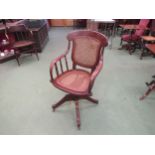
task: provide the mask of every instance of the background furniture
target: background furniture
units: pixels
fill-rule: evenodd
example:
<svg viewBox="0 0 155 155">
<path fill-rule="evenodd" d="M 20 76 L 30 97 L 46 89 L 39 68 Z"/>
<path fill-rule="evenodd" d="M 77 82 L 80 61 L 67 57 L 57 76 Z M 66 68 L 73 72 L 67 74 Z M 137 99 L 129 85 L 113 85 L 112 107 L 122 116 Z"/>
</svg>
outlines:
<svg viewBox="0 0 155 155">
<path fill-rule="evenodd" d="M 125 46 L 128 50 L 130 55 L 131 54 L 135 51 L 135 50 L 138 45 L 140 48 L 141 44 L 141 36 L 144 35 L 145 30 L 149 29 L 147 27 L 148 23 L 149 25 L 150 20 L 148 19 L 141 19 L 138 25 L 120 25 L 123 29 L 130 30 L 130 33 L 129 34 L 125 34 L 121 36 L 121 40 L 120 44 L 121 46 L 123 42 L 127 42 L 127 46 Z"/>
<path fill-rule="evenodd" d="M 113 38 L 115 34 L 115 22 L 116 24 L 115 20 L 111 19 L 94 19 L 94 22 L 97 24 L 104 24 L 104 32 L 106 35 L 106 36 L 110 37 L 109 44 L 110 48 L 112 48 L 113 40 Z M 99 32 L 99 25 L 97 27 Z"/>
<path fill-rule="evenodd" d="M 45 20 L 30 20 L 26 19 L 28 20 L 23 20 L 17 23 L 20 24 L 24 24 L 33 34 L 34 39 L 36 43 L 36 47 L 38 52 L 42 52 L 42 51 L 44 47 L 48 41 L 49 39 L 48 32 L 48 28 L 47 24 Z"/>
<path fill-rule="evenodd" d="M 74 26 L 74 22 L 73 19 L 49 19 L 50 26 L 53 27 L 53 26 L 56 27 L 56 26 L 63 27 L 70 26 Z"/>
<path fill-rule="evenodd" d="M 2 34 L 0 38 L 0 63 L 4 62 L 8 60 L 16 58 L 15 57 L 14 49 L 13 51 L 10 46 L 11 46 L 9 41 L 5 34 Z"/>
<path fill-rule="evenodd" d="M 11 46 L 15 51 L 16 55 L 18 55 L 17 59 L 18 65 L 20 65 L 18 57 L 23 54 L 35 54 L 38 60 L 39 60 L 38 54 L 36 49 L 35 42 L 33 36 L 34 35 L 30 32 L 31 31 L 24 26 L 26 25 L 15 25 L 17 26 L 13 26 L 8 29 L 8 34 L 9 32 L 10 36 L 12 35 L 12 37 L 9 38 L 9 43 L 10 41 Z"/>
<path fill-rule="evenodd" d="M 152 20 L 150 26 L 149 31 L 150 29 L 149 34 L 149 35 L 142 36 L 141 39 L 142 48 L 140 58 L 141 60 L 143 57 L 144 56 L 150 55 L 150 54 L 154 56 L 155 54 L 153 49 L 154 45 L 148 45 L 151 44 L 155 44 L 155 20 Z"/>
<path fill-rule="evenodd" d="M 153 49 L 154 45 L 153 45 L 155 42 L 155 37 L 153 36 L 142 36 L 141 39 L 142 44 L 142 48 L 141 52 L 142 50 L 140 57 L 141 60 L 145 54 L 146 56 L 148 53 L 148 51 L 151 51 L 149 53 L 153 54 L 154 56 L 155 54 L 154 48 L 155 49 L 154 47 Z"/>
<path fill-rule="evenodd" d="M 106 34 L 106 36 L 110 37 L 111 35 L 111 37 L 109 41 L 109 47 L 112 48 L 113 36 L 114 38 L 115 30 L 115 20 L 111 19 L 91 19 L 93 20 L 88 20 L 87 23 L 87 29 L 95 31 L 99 31 L 99 24 L 101 24 L 101 23 L 105 25 L 104 31 L 105 29 L 104 33 Z M 109 26 L 110 24 L 110 28 Z"/>
<path fill-rule="evenodd" d="M 0 23 L 0 37 L 3 37 L 6 32 L 7 34 L 6 29 L 11 27 L 13 26 L 20 25 L 24 24 L 33 34 L 34 39 L 36 43 L 36 48 L 38 52 L 42 52 L 43 49 L 49 39 L 48 34 L 48 28 L 46 20 L 34 20 L 25 19 L 21 20 L 11 20 L 11 23 L 10 20 L 4 20 L 6 21 L 5 25 L 2 23 Z M 0 63 L 16 58 L 13 54 L 10 53 L 8 54 L 4 57 L 5 56 L 0 57 Z"/>
<path fill-rule="evenodd" d="M 88 30 L 82 30 L 80 31 L 76 31 L 72 32 L 67 36 L 68 42 L 68 47 L 65 54 L 62 55 L 53 61 L 50 66 L 50 70 L 51 82 L 54 86 L 68 94 L 64 97 L 57 103 L 52 106 L 54 112 L 56 110 L 55 109 L 61 105 L 66 101 L 71 101 L 71 100 L 75 101 L 76 112 L 77 126 L 79 129 L 80 127 L 80 119 L 79 102 L 77 102 L 81 99 L 86 99 L 96 104 L 99 102 L 95 99 L 91 98 L 92 94 L 91 90 L 93 86 L 95 80 L 102 68 L 103 64 L 103 55 L 104 49 L 107 45 L 107 40 L 105 36 L 97 32 L 92 31 Z M 72 66 L 71 68 L 69 67 L 67 59 L 67 54 L 68 54 L 71 49 Z M 82 66 L 82 69 L 78 68 Z M 55 70 L 56 74 L 53 74 Z"/>
<path fill-rule="evenodd" d="M 74 19 L 74 27 L 77 28 L 86 28 L 87 24 L 87 19 Z"/>
<path fill-rule="evenodd" d="M 0 29 L 2 30 L 0 33 L 0 63 L 2 63 L 9 60 L 17 58 L 16 57 L 16 56 L 13 49 L 12 50 L 11 45 L 9 41 L 8 35 L 6 34 L 6 30 L 4 30 Z"/>
</svg>

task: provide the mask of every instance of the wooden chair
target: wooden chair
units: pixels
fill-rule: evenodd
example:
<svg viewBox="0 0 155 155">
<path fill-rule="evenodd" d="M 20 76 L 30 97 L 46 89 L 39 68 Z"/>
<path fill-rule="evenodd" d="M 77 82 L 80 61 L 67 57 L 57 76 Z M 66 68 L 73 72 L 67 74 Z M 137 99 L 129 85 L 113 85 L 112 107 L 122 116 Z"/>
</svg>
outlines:
<svg viewBox="0 0 155 155">
<path fill-rule="evenodd" d="M 107 45 L 107 40 L 105 36 L 100 33 L 94 31 L 88 30 L 81 30 L 79 31 L 74 31 L 68 34 L 67 38 L 68 40 L 68 47 L 65 53 L 66 54 L 64 54 L 57 58 L 51 63 L 50 68 L 51 83 L 56 87 L 61 90 L 67 93 L 68 94 L 64 97 L 58 102 L 52 106 L 54 112 L 56 110 L 55 109 L 61 105 L 66 101 L 71 101 L 71 100 L 75 102 L 77 127 L 80 128 L 80 121 L 79 100 L 81 99 L 85 99 L 97 104 L 98 102 L 99 101 L 91 97 L 92 96 L 92 92 L 91 91 L 95 80 L 102 68 L 103 64 L 103 55 L 104 49 Z M 71 49 L 71 53 L 72 67 L 69 67 L 69 65 L 67 59 L 67 55 Z M 54 69 L 56 73 L 54 77 Z M 78 68 L 81 67 L 83 68 Z"/>
<path fill-rule="evenodd" d="M 129 52 L 129 54 L 131 54 L 135 51 L 136 47 L 142 48 L 141 47 L 141 36 L 143 36 L 145 31 L 147 30 L 147 25 L 149 24 L 150 20 L 148 19 L 141 19 L 138 25 L 125 25 L 124 28 L 125 29 L 132 31 L 128 34 L 125 34 L 121 36 L 121 40 L 120 44 L 121 46 L 123 42 L 125 42 L 128 44 L 124 46 Z"/>
<path fill-rule="evenodd" d="M 12 26 L 7 29 L 9 30 L 7 30 L 10 35 L 12 35 L 12 37 L 10 37 L 10 42 L 12 46 L 13 50 L 14 49 L 18 56 L 18 58 L 23 54 L 35 54 L 38 60 L 39 60 L 38 52 L 37 51 L 35 46 L 35 42 L 33 38 L 33 34 L 29 29 L 24 26 L 26 25 L 19 25 L 15 26 Z M 18 65 L 20 65 L 19 60 L 20 59 L 16 59 L 18 60 Z"/>
</svg>

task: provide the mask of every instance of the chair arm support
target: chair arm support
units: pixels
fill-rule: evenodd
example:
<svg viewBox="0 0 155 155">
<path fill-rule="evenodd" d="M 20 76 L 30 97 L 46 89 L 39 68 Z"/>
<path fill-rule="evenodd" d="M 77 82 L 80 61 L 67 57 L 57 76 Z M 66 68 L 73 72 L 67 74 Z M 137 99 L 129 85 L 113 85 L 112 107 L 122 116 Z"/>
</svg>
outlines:
<svg viewBox="0 0 155 155">
<path fill-rule="evenodd" d="M 99 63 L 96 68 L 91 75 L 91 84 L 93 84 L 95 79 L 96 79 L 97 76 L 100 72 L 103 66 L 103 61 L 102 58 L 99 62 Z"/>
<path fill-rule="evenodd" d="M 61 61 L 64 57 L 65 61 L 67 70 L 68 70 L 68 63 L 66 57 L 66 56 L 68 52 L 67 50 L 65 53 L 66 54 L 63 54 L 52 61 L 50 65 L 50 77 L 51 77 L 50 81 L 53 82 L 54 78 L 53 73 L 54 68 L 56 71 L 57 77 L 59 75 L 60 71 L 59 69 L 58 71 L 58 66 L 56 65 L 60 65 L 61 72 L 64 72 L 64 69 Z"/>
<path fill-rule="evenodd" d="M 51 82 L 54 80 L 53 75 L 53 71 L 55 67 L 55 64 L 61 60 L 61 59 L 65 57 L 65 55 L 63 53 L 62 55 L 53 60 L 50 65 L 50 70 Z"/>
</svg>

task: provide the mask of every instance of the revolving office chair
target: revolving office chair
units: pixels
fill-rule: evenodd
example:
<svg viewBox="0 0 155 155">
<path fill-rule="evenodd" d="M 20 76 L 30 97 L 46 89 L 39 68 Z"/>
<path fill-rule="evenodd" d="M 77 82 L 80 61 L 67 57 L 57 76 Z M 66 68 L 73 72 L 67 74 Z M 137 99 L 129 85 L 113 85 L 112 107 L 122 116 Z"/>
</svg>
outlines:
<svg viewBox="0 0 155 155">
<path fill-rule="evenodd" d="M 81 30 L 77 31 L 74 31 L 68 34 L 67 38 L 68 40 L 68 47 L 65 53 L 53 61 L 50 66 L 50 74 L 51 78 L 50 80 L 53 85 L 59 89 L 67 93 L 68 94 L 64 97 L 57 103 L 52 106 L 54 112 L 56 110 L 55 109 L 61 105 L 66 101 L 75 101 L 77 127 L 80 128 L 80 121 L 79 100 L 81 99 L 85 99 L 90 101 L 93 103 L 97 104 L 98 100 L 91 98 L 92 94 L 91 90 L 93 86 L 95 80 L 97 76 L 102 68 L 103 64 L 103 55 L 104 49 L 107 45 L 107 40 L 105 36 L 100 33 L 94 31 L 86 30 Z M 68 54 L 71 49 L 71 52 L 72 66 L 70 69 L 67 59 L 67 54 Z M 82 69 L 77 68 L 82 66 Z M 54 69 L 55 71 L 55 77 L 54 74 Z"/>
</svg>

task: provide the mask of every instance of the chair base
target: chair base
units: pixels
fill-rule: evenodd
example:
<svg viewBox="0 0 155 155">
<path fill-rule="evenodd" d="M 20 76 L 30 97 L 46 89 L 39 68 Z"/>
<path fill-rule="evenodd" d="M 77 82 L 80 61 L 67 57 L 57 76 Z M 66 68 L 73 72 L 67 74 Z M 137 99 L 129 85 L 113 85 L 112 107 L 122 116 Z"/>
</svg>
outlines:
<svg viewBox="0 0 155 155">
<path fill-rule="evenodd" d="M 54 110 L 63 104 L 67 101 L 75 101 L 76 116 L 76 118 L 77 128 L 80 129 L 81 123 L 80 117 L 79 102 L 77 102 L 81 99 L 85 99 L 95 104 L 98 104 L 98 100 L 95 99 L 87 95 L 88 96 L 78 96 L 71 94 L 67 94 L 67 95 L 62 98 L 62 99 L 52 106 L 53 111 L 56 111 Z"/>
<path fill-rule="evenodd" d="M 154 89 L 155 91 L 155 80 L 152 80 L 150 83 L 146 83 L 146 84 L 148 87 L 148 89 L 145 94 L 141 97 L 140 96 L 140 100 L 142 100 L 146 98 Z"/>
<path fill-rule="evenodd" d="M 131 55 L 135 50 L 134 46 L 129 43 L 127 44 L 121 45 L 121 47 L 117 50 L 123 50 L 124 49 L 128 50 L 129 54 Z"/>
</svg>

